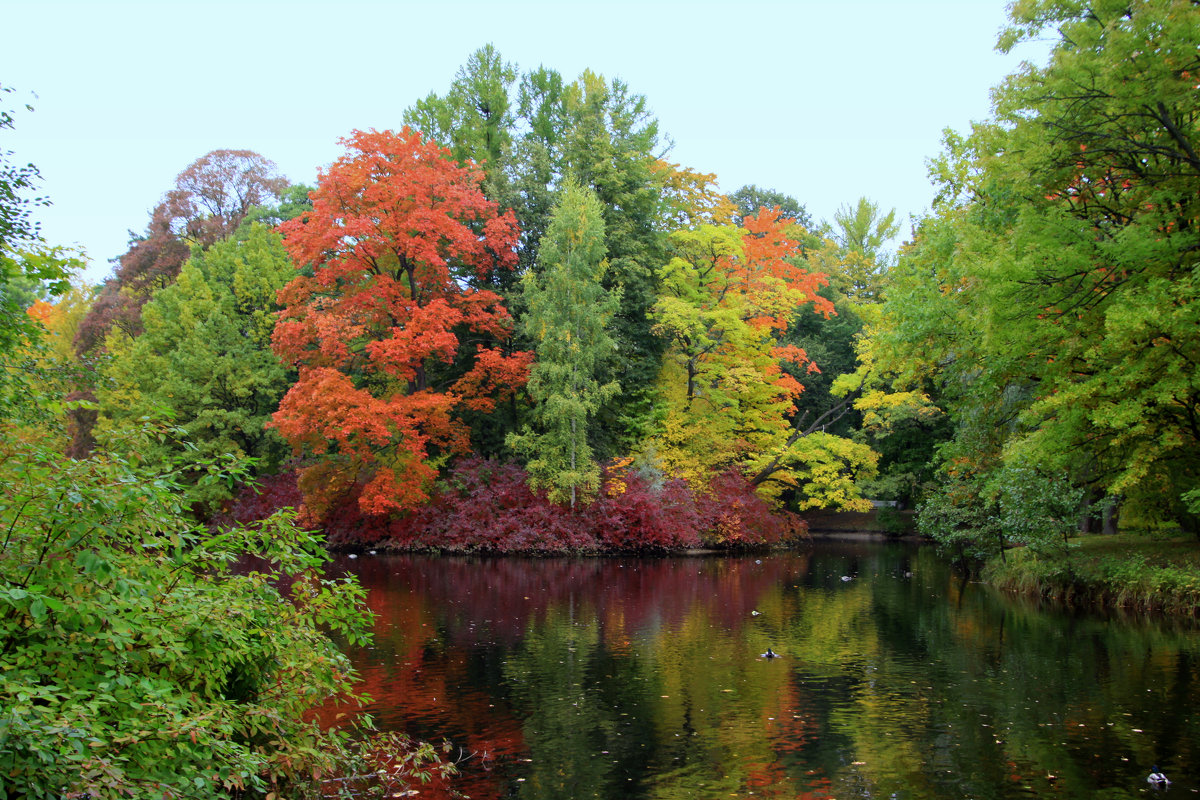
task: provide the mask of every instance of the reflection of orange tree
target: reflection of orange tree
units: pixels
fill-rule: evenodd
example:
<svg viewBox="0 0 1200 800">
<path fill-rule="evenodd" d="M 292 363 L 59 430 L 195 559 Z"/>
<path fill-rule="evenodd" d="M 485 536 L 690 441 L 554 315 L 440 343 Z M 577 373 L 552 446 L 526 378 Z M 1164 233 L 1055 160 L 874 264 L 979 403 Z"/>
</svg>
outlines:
<svg viewBox="0 0 1200 800">
<path fill-rule="evenodd" d="M 471 685 L 469 657 L 464 649 L 447 649 L 439 626 L 438 607 L 425 592 L 413 591 L 403 582 L 389 586 L 376 575 L 366 603 L 376 616 L 376 636 L 373 648 L 355 650 L 352 654 L 360 672 L 359 690 L 372 699 L 365 709 L 341 706 L 323 709 L 322 716 L 333 721 L 337 714 L 365 710 L 375 715 L 381 728 L 403 730 L 436 742 L 448 737 L 454 747 L 445 757 L 451 761 L 466 760 L 460 775 L 447 782 L 439 779 L 421 789 L 424 797 L 451 797 L 450 789 L 478 799 L 501 796 L 500 778 L 476 767 L 500 763 L 513 763 L 527 753 L 520 722 L 506 704 L 485 694 L 460 691 L 463 686 Z M 385 560 L 365 563 L 367 572 L 381 572 L 389 567 Z"/>
</svg>

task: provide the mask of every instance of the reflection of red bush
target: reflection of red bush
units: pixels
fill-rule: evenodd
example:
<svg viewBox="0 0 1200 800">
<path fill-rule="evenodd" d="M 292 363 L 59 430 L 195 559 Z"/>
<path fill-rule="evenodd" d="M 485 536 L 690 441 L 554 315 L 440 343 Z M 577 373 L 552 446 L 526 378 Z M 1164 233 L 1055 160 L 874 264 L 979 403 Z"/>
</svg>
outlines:
<svg viewBox="0 0 1200 800">
<path fill-rule="evenodd" d="M 532 626 L 543 622 L 553 611 L 571 607 L 577 621 L 599 620 L 602 637 L 613 651 L 629 646 L 623 641 L 644 631 L 682 624 L 688 613 L 703 609 L 708 618 L 728 629 L 738 629 L 761 602 L 763 587 L 801 579 L 805 558 L 723 559 L 697 558 L 679 559 L 561 558 L 545 559 L 454 557 L 430 558 L 416 554 L 359 558 L 353 569 L 367 586 L 404 587 L 382 591 L 374 588 L 368 595 L 368 606 L 378 616 L 377 627 L 404 642 L 404 652 L 389 654 L 390 661 L 421 663 L 425 642 L 436 631 L 455 647 L 520 641 Z"/>
</svg>

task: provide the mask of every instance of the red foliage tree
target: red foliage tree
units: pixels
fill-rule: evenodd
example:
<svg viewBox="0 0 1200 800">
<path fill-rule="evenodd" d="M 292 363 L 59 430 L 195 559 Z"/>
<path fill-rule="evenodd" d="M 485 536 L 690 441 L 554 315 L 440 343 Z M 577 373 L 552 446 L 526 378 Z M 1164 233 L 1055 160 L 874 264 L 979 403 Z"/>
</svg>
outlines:
<svg viewBox="0 0 1200 800">
<path fill-rule="evenodd" d="M 206 248 L 233 233 L 253 208 L 278 201 L 289 186 L 288 180 L 280 174 L 274 162 L 251 150 L 214 150 L 196 160 L 177 176 L 174 189 L 168 192 L 161 207 L 155 211 L 165 219 L 171 232 L 185 242 Z"/>
<path fill-rule="evenodd" d="M 482 171 L 452 162 L 447 151 L 406 128 L 401 133 L 360 131 L 343 140 L 348 152 L 323 173 L 312 196 L 313 209 L 281 226 L 287 250 L 300 268 L 311 268 L 312 276 L 299 276 L 279 293 L 283 310 L 272 341 L 280 358 L 299 367 L 299 380 L 284 398 L 273 422 L 296 450 L 320 457 L 300 478 L 310 510 L 327 509 L 348 492 L 356 494 L 362 511 L 373 514 L 410 510 L 424 503 L 440 457 L 468 450 L 468 429 L 460 415 L 466 410 L 486 412 L 526 380 L 531 353 L 505 351 L 512 321 L 496 293 L 470 288 L 471 282 L 516 264 L 517 225 L 511 212 L 501 213 L 481 192 Z"/>
</svg>

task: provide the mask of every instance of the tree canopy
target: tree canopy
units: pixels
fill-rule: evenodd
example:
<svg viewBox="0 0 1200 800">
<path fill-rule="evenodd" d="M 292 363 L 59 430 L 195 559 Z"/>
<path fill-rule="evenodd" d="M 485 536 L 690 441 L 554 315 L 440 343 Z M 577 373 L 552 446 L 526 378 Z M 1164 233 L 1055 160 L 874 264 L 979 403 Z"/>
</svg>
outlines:
<svg viewBox="0 0 1200 800">
<path fill-rule="evenodd" d="M 296 264 L 313 272 L 295 277 L 279 294 L 284 308 L 272 337 L 277 355 L 300 372 L 276 414 L 273 423 L 298 452 L 327 457 L 305 471 L 308 501 L 319 509 L 343 492 L 358 492 L 363 509 L 376 513 L 413 508 L 425 501 L 441 458 L 468 450 L 468 430 L 461 418 L 464 409 L 491 410 L 499 397 L 525 384 L 530 354 L 503 349 L 513 324 L 496 293 L 468 285 L 515 264 L 516 225 L 511 212 L 502 213 L 482 194 L 482 172 L 453 163 L 447 150 L 406 128 L 403 132 L 356 132 L 344 141 L 348 152 L 319 177 L 312 210 L 282 225 L 285 247 Z"/>
<path fill-rule="evenodd" d="M 1045 0 L 1014 5 L 1012 26 L 1001 40 L 1005 48 L 1054 28 L 1061 37 L 1045 67 L 1026 66 L 996 91 L 996 117 L 965 136 L 947 134 L 945 155 L 932 165 L 941 190 L 935 214 L 923 222 L 889 286 L 881 341 L 891 351 L 886 367 L 913 380 L 931 375 L 956 422 L 955 440 L 943 453 L 944 474 L 983 495 L 993 476 L 1016 464 L 1085 488 L 1094 506 L 1126 503 L 1130 518 L 1172 521 L 1196 530 L 1200 403 L 1200 332 L 1196 288 L 1200 184 L 1195 137 L 1200 100 L 1194 88 L 1200 63 L 1195 46 L 1200 24 L 1193 3 L 1159 0 L 1128 5 Z"/>
</svg>

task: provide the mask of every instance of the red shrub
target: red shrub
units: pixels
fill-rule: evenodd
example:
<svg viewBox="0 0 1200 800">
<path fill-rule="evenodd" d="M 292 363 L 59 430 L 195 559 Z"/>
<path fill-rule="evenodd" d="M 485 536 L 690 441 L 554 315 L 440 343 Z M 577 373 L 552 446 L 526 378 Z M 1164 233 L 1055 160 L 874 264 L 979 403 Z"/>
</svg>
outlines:
<svg viewBox="0 0 1200 800">
<path fill-rule="evenodd" d="M 666 480 L 657 488 L 635 470 L 616 470 L 607 468 L 603 477 L 604 492 L 591 504 L 583 509 L 580 515 L 591 530 L 595 539 L 603 548 L 630 551 L 669 550 L 701 546 L 702 523 L 693 493 L 682 479 Z"/>
<path fill-rule="evenodd" d="M 554 504 L 529 488 L 525 471 L 518 466 L 477 458 L 470 458 L 458 463 L 449 477 L 449 487 L 437 495 L 432 504 L 389 527 L 393 543 L 405 549 L 435 548 L 455 552 L 495 552 L 502 553 L 575 551 L 596 549 L 596 542 L 569 511 Z"/>
<path fill-rule="evenodd" d="M 212 521 L 216 524 L 247 524 L 265 519 L 278 510 L 285 507 L 298 508 L 302 505 L 303 497 L 297 485 L 297 471 L 293 468 L 272 476 L 260 477 L 257 484 L 246 484 L 242 485 L 226 510 L 216 516 Z"/>
<path fill-rule="evenodd" d="M 707 532 L 706 540 L 709 544 L 726 547 L 775 545 L 807 535 L 807 525 L 799 516 L 790 511 L 778 509 L 755 493 L 753 485 L 739 472 L 731 469 L 710 481 L 709 492 L 700 498 L 698 505 L 704 528 Z"/>
<path fill-rule="evenodd" d="M 324 528 L 328 544 L 338 548 L 380 544 L 402 550 L 435 550 L 460 553 L 537 553 L 602 551 L 663 552 L 705 546 L 732 548 L 780 544 L 806 534 L 806 525 L 796 514 L 776 510 L 757 495 L 747 480 L 735 470 L 716 477 L 704 493 L 694 491 L 682 479 L 652 480 L 619 462 L 604 469 L 600 497 L 573 511 L 553 503 L 529 487 L 527 474 L 520 466 L 474 457 L 458 462 L 430 503 L 403 517 L 372 516 L 362 512 L 355 490 L 334 503 L 322 520 L 301 520 Z M 295 469 L 261 480 L 259 488 L 245 487 L 217 522 L 247 522 L 263 519 L 281 506 L 301 507 L 302 497 L 297 485 Z"/>
</svg>

